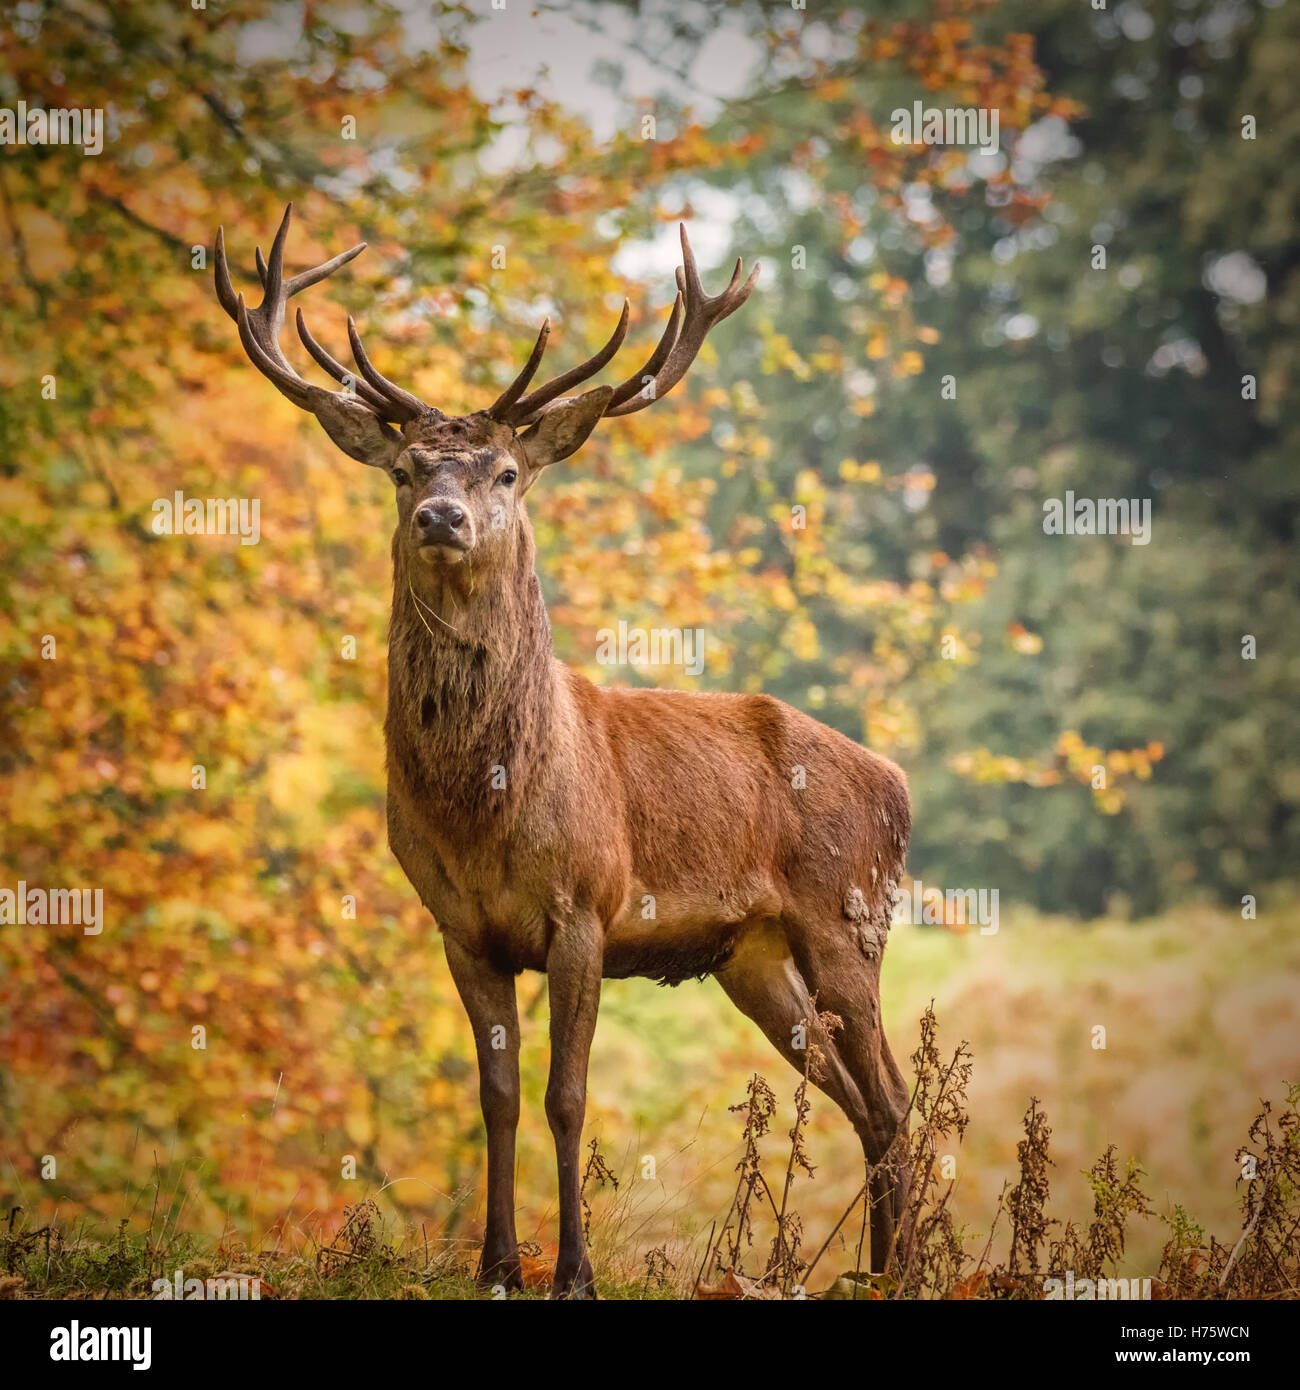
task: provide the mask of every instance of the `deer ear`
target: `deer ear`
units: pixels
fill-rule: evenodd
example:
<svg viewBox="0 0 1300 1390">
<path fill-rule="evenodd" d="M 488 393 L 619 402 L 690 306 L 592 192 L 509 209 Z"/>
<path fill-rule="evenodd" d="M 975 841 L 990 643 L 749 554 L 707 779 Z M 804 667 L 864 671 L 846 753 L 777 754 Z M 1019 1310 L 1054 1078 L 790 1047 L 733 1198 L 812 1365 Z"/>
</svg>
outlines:
<svg viewBox="0 0 1300 1390">
<path fill-rule="evenodd" d="M 336 446 L 355 460 L 371 466 L 387 469 L 405 444 L 402 435 L 377 418 L 363 403 L 352 396 L 338 392 L 322 392 L 311 408 L 317 419 Z"/>
<path fill-rule="evenodd" d="M 547 465 L 571 456 L 586 440 L 602 416 L 614 393 L 612 387 L 600 386 L 569 400 L 562 400 L 548 410 L 534 426 L 520 437 L 533 476 Z"/>
</svg>

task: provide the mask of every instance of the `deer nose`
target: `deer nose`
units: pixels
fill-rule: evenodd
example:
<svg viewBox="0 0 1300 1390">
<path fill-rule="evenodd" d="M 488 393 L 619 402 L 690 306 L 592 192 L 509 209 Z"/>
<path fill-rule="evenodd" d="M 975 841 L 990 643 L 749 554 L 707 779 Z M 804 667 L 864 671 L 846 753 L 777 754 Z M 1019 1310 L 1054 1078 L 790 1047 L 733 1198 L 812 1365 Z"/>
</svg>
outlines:
<svg viewBox="0 0 1300 1390">
<path fill-rule="evenodd" d="M 458 539 L 457 533 L 465 520 L 465 513 L 461 507 L 453 503 L 431 503 L 423 503 L 416 511 L 414 519 L 423 543 L 430 544 L 453 542 Z"/>
</svg>

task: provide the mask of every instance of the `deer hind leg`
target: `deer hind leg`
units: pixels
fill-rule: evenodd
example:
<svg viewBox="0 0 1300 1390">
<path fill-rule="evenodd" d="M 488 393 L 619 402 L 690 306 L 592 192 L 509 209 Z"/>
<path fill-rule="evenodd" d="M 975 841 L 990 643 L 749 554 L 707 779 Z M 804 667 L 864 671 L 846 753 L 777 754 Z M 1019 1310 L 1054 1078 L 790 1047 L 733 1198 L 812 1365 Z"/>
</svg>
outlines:
<svg viewBox="0 0 1300 1390">
<path fill-rule="evenodd" d="M 869 1169 L 890 1158 L 877 1172 L 870 1183 L 871 1215 L 871 1269 L 883 1273 L 891 1250 L 895 1248 L 897 1225 L 904 1217 L 908 1187 L 901 1132 L 909 1104 L 909 1091 L 885 1038 L 879 1003 L 879 979 L 884 940 L 866 940 L 839 916 L 830 914 L 814 926 L 798 921 L 788 923 L 794 958 L 819 1009 L 839 1015 L 843 1025 L 835 1032 L 835 1049 L 865 1104 L 861 1119 L 854 1119 Z"/>
<path fill-rule="evenodd" d="M 839 1106 L 857 1132 L 869 1165 L 884 1155 L 903 1110 L 881 1105 L 880 1064 L 866 1065 L 864 1050 L 869 1038 L 854 1016 L 863 1011 L 848 991 L 828 988 L 830 971 L 820 970 L 813 976 L 822 986 L 816 1000 L 816 1011 L 840 1014 L 845 1026 L 828 1037 L 815 1022 L 809 966 L 801 965 L 781 922 L 765 922 L 742 934 L 727 965 L 715 975 L 732 1003 L 756 1023 L 780 1054 L 803 1075 L 808 1061 L 806 1042 L 815 1042 L 822 1052 L 824 1065 L 813 1077 L 814 1083 Z M 873 1186 L 883 1199 L 872 1207 L 873 1249 L 887 1251 L 892 1237 L 894 1214 L 893 1195 L 882 1178 Z M 866 962 L 859 956 L 845 964 L 860 976 Z M 889 1052 L 877 1028 L 878 1041 L 886 1058 Z M 888 1213 L 888 1230 L 880 1213 Z"/>
</svg>

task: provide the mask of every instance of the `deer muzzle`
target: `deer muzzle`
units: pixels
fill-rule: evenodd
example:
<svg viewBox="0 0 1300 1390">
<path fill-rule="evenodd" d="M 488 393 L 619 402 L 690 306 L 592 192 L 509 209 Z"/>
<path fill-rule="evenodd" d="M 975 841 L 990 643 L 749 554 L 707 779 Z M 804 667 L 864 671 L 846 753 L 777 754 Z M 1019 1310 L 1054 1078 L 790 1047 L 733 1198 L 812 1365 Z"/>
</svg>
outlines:
<svg viewBox="0 0 1300 1390">
<path fill-rule="evenodd" d="M 432 552 L 430 558 L 458 559 L 474 545 L 473 524 L 466 509 L 454 501 L 431 501 L 422 502 L 412 517 L 413 538 L 421 550 Z"/>
</svg>

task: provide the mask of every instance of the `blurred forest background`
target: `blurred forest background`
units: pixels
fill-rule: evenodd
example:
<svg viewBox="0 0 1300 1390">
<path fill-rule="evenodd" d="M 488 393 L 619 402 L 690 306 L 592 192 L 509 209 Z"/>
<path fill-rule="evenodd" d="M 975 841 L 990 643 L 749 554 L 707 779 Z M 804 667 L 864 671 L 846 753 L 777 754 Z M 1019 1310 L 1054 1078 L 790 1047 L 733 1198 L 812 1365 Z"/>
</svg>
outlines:
<svg viewBox="0 0 1300 1390">
<path fill-rule="evenodd" d="M 293 1244 L 381 1185 L 399 1217 L 455 1235 L 478 1229 L 482 1152 L 471 1042 L 431 924 L 385 848 L 382 733 L 392 500 L 382 478 L 347 459 L 248 365 L 212 291 L 211 240 L 220 222 L 243 285 L 291 198 L 295 269 L 365 239 L 371 250 L 307 299 L 315 333 L 339 353 L 346 306 L 387 374 L 452 412 L 481 408 L 510 376 L 546 312 L 558 367 L 605 341 L 625 289 L 634 307 L 629 360 L 656 338 L 670 291 L 676 220 L 686 219 L 712 289 L 738 253 L 765 265 L 758 291 L 667 404 L 611 426 L 529 496 L 558 654 L 596 679 L 770 691 L 901 762 L 914 789 L 913 874 L 928 886 L 998 889 L 1004 911 L 998 936 L 899 927 L 885 965 L 885 1011 L 901 1058 L 932 995 L 946 1036 L 976 1043 L 975 1121 L 962 1162 L 975 1227 L 1014 1161 L 1015 1125 L 1032 1091 L 1054 1117 L 1066 1196 L 1087 1192 L 1079 1171 L 1109 1141 L 1142 1158 L 1164 1190 L 1211 1216 L 1232 1204 L 1233 1156 L 1258 1099 L 1297 1075 L 1300 965 L 1285 884 L 1296 864 L 1300 760 L 1294 720 L 1300 263 L 1296 5 L 1278 0 L 882 0 L 870 5 L 553 4 L 167 3 L 25 0 L 0 16 L 0 105 L 104 107 L 104 153 L 57 147 L 0 150 L 0 478 L 3 884 L 103 888 L 105 930 L 0 925 L 0 1198 L 40 1213 L 134 1214 L 158 1177 L 180 1224 Z M 644 1152 L 660 1157 L 629 1234 L 644 1246 L 704 1229 L 729 1197 L 739 1126 L 727 1112 L 754 1066 L 792 1081 L 712 983 L 670 992 L 635 982 L 610 986 L 595 1049 L 588 1127 L 633 1182 Z M 550 1237 L 553 1176 L 543 1117 L 545 982 L 527 978 L 521 1231 Z M 707 631 L 704 677 L 597 666 L 596 632 L 619 623 Z M 890 111 L 914 102 L 998 109 L 1002 153 L 892 144 Z M 820 1099 L 804 1222 L 818 1244 L 856 1185 L 855 1141 Z M 261 499 L 261 540 L 154 535 L 152 503 L 174 493 Z M 1044 535 L 1043 501 L 1075 496 L 1152 499 L 1152 540 Z"/>
</svg>

